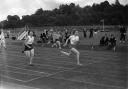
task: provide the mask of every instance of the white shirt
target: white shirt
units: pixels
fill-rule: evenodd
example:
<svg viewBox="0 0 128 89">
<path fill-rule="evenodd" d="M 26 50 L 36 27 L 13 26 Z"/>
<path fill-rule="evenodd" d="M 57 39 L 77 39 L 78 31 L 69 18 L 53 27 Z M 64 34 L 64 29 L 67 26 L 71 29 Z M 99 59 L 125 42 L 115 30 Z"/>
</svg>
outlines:
<svg viewBox="0 0 128 89">
<path fill-rule="evenodd" d="M 54 39 L 59 39 L 60 38 L 60 34 L 54 33 L 53 36 Z"/>
<path fill-rule="evenodd" d="M 32 36 L 33 37 L 29 36 L 28 36 L 26 40 L 26 44 L 32 44 L 34 41 L 34 37 Z"/>
<path fill-rule="evenodd" d="M 0 40 L 5 40 L 4 33 L 2 32 L 1 31 Z"/>
<path fill-rule="evenodd" d="M 78 43 L 79 39 L 79 36 L 72 35 L 68 38 L 70 39 L 70 43 L 73 45 L 75 45 L 77 41 Z"/>
</svg>

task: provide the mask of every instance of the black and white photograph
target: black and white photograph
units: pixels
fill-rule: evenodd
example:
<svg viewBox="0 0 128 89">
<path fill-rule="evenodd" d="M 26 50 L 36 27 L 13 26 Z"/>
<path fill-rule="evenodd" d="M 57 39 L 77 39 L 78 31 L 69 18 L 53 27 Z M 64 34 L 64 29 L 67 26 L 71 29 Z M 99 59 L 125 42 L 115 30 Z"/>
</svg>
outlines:
<svg viewBox="0 0 128 89">
<path fill-rule="evenodd" d="M 128 31 L 128 0 L 0 0 L 0 89 L 128 89 Z"/>
</svg>

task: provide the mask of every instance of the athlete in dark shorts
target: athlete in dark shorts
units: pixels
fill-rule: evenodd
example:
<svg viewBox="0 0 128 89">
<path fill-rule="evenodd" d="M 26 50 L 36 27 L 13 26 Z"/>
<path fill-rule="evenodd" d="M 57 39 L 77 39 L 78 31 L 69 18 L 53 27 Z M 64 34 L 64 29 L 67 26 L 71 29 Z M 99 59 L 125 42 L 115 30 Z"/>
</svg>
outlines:
<svg viewBox="0 0 128 89">
<path fill-rule="evenodd" d="M 28 59 L 29 57 L 30 63 L 28 64 L 33 65 L 32 63 L 34 55 L 34 50 L 33 46 L 34 40 L 33 32 L 31 30 L 30 32 L 29 30 L 28 35 L 24 43 L 25 48 L 24 46 L 24 52 L 27 57 Z"/>
</svg>

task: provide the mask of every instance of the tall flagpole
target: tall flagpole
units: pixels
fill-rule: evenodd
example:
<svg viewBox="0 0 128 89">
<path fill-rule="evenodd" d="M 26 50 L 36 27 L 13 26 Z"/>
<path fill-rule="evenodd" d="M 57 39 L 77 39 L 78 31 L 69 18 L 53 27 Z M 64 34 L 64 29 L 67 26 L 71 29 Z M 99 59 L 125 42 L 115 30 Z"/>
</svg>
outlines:
<svg viewBox="0 0 128 89">
<path fill-rule="evenodd" d="M 104 30 L 104 18 L 102 22 L 103 22 L 103 32 Z"/>
</svg>

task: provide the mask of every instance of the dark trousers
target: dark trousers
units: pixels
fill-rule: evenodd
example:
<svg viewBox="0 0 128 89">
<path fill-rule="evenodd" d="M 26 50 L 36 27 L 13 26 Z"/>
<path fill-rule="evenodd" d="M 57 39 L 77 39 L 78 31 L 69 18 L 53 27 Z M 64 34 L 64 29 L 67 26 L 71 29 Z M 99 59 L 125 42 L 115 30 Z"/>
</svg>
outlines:
<svg viewBox="0 0 128 89">
<path fill-rule="evenodd" d="M 122 33 L 120 39 L 120 41 L 125 41 L 125 35 L 126 34 Z"/>
</svg>

